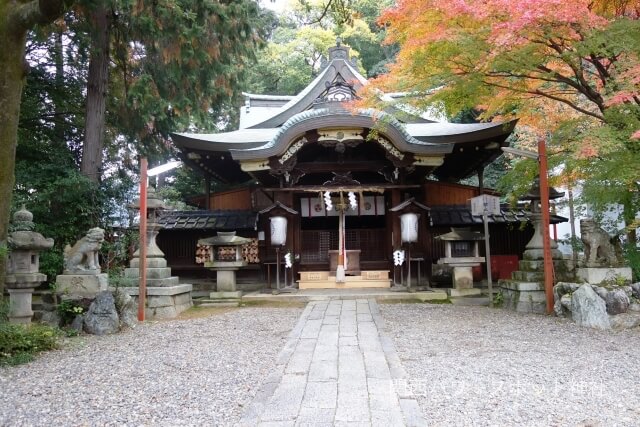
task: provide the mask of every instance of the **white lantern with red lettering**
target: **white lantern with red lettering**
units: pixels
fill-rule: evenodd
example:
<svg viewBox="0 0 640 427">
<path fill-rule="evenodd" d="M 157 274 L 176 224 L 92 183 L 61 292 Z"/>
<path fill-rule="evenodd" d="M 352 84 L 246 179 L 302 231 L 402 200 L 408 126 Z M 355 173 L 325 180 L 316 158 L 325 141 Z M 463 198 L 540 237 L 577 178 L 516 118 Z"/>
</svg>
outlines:
<svg viewBox="0 0 640 427">
<path fill-rule="evenodd" d="M 287 218 L 280 216 L 275 216 L 270 218 L 271 222 L 271 234 L 270 236 L 271 240 L 271 244 L 275 246 L 280 246 L 286 244 L 287 228 Z"/>
<path fill-rule="evenodd" d="M 418 241 L 418 214 L 414 213 L 405 213 L 400 216 L 401 224 L 401 238 L 403 243 L 410 243 Z"/>
</svg>

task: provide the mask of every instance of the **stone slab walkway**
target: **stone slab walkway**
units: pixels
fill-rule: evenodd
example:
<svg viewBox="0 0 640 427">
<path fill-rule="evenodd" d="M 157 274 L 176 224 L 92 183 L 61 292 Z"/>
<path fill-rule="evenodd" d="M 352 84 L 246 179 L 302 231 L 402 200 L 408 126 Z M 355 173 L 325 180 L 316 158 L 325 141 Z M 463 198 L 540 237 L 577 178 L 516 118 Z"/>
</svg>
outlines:
<svg viewBox="0 0 640 427">
<path fill-rule="evenodd" d="M 405 386 L 406 375 L 392 341 L 384 333 L 384 323 L 379 313 L 377 303 L 372 299 L 310 301 L 275 363 L 273 373 L 269 376 L 243 416 L 241 425 L 254 426 L 386 426 L 422 426 L 427 424 L 416 401 Z"/>
</svg>

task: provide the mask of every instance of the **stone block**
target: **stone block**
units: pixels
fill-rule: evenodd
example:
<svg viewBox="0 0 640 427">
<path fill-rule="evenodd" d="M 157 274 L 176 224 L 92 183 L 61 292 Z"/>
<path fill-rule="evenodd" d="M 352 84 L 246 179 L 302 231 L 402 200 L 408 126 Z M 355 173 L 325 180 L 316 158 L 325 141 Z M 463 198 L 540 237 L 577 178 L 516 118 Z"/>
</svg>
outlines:
<svg viewBox="0 0 640 427">
<path fill-rule="evenodd" d="M 152 318 L 161 319 L 166 319 L 175 318 L 178 314 L 175 306 L 166 306 L 164 307 L 159 307 L 155 308 L 147 309 L 148 317 Z"/>
<path fill-rule="evenodd" d="M 623 279 L 624 281 L 631 282 L 632 278 L 632 271 L 630 267 L 604 268 L 588 267 L 586 268 L 578 268 L 576 271 L 577 278 L 591 284 L 600 284 L 604 282 L 610 282 L 615 284 L 617 280 Z"/>
<path fill-rule="evenodd" d="M 546 297 L 543 283 L 535 282 L 520 282 L 512 280 L 500 280 L 499 285 L 502 291 L 504 298 L 504 308 L 524 313 L 531 313 L 544 314 L 546 311 Z"/>
<path fill-rule="evenodd" d="M 216 283 L 218 292 L 236 292 L 236 270 L 218 270 Z"/>
<path fill-rule="evenodd" d="M 147 257 L 146 264 L 147 268 L 163 268 L 167 267 L 167 261 L 163 258 L 151 258 Z M 130 267 L 135 268 L 139 268 L 140 264 L 140 259 L 138 258 L 133 258 L 130 262 Z"/>
<path fill-rule="evenodd" d="M 176 306 L 181 305 L 187 304 L 191 304 L 192 302 L 191 294 L 189 293 L 184 293 L 182 294 L 178 294 L 174 296 L 174 303 Z"/>
<path fill-rule="evenodd" d="M 11 323 L 26 324 L 30 323 L 33 316 L 32 305 L 32 294 L 33 290 L 32 288 L 26 289 L 15 289 L 9 288 L 7 290 L 10 296 L 9 305 L 9 319 Z"/>
<path fill-rule="evenodd" d="M 474 296 L 481 295 L 481 289 L 469 288 L 471 289 L 450 289 L 448 290 L 451 297 L 459 297 Z"/>
<path fill-rule="evenodd" d="M 65 275 L 58 275 L 56 278 L 57 293 L 84 297 L 95 297 L 100 292 L 107 290 L 108 286 L 108 275 L 104 273 L 103 274 L 93 275 L 79 275 L 75 274 Z"/>
<path fill-rule="evenodd" d="M 242 291 L 235 291 L 233 292 L 211 292 L 208 296 L 212 299 L 224 299 L 231 298 L 235 299 L 237 298 L 241 298 L 243 293 Z"/>
<path fill-rule="evenodd" d="M 166 296 L 148 295 L 147 300 L 147 307 L 149 308 L 166 307 L 171 306 L 175 306 L 174 300 L 172 296 Z"/>
<path fill-rule="evenodd" d="M 472 267 L 453 267 L 453 284 L 456 289 L 469 289 L 473 287 L 473 278 Z"/>
</svg>

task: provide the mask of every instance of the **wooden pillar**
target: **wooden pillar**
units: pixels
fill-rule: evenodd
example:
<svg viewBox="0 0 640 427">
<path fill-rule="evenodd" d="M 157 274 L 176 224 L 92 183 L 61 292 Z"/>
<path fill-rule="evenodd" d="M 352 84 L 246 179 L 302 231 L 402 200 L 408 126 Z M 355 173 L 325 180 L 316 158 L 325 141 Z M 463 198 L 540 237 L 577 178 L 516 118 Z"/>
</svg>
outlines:
<svg viewBox="0 0 640 427">
<path fill-rule="evenodd" d="M 392 212 L 390 216 L 392 221 L 391 228 L 393 234 L 392 247 L 394 249 L 400 248 L 402 242 L 401 239 L 401 233 L 398 213 Z M 399 189 L 395 188 L 391 190 L 391 207 L 396 206 L 401 203 L 401 194 Z"/>
<path fill-rule="evenodd" d="M 204 206 L 205 210 L 211 210 L 211 197 L 210 193 L 211 187 L 211 179 L 210 175 L 206 174 L 205 177 L 205 201 Z"/>
<path fill-rule="evenodd" d="M 477 170 L 478 180 L 479 194 L 477 195 L 480 195 L 484 193 L 484 168 L 480 168 Z"/>
</svg>

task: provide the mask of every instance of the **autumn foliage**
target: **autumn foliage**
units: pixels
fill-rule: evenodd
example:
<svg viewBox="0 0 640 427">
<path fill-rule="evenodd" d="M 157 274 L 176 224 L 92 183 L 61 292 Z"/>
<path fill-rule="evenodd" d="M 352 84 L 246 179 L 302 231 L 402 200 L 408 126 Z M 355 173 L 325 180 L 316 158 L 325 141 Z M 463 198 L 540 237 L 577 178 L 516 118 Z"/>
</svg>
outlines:
<svg viewBox="0 0 640 427">
<path fill-rule="evenodd" d="M 454 0 L 443 2 L 436 0 L 399 0 L 394 8 L 388 9 L 380 18 L 379 23 L 387 27 L 389 43 L 399 43 L 401 50 L 389 73 L 375 82 L 374 86 L 389 90 L 400 90 L 416 94 L 414 101 L 418 106 L 442 102 L 450 115 L 468 108 L 483 109 L 485 118 L 503 115 L 519 116 L 522 124 L 545 131 L 553 130 L 568 120 L 580 120 L 583 126 L 597 125 L 607 121 L 606 110 L 620 104 L 640 105 L 639 28 L 640 0 Z M 426 96 L 435 89 L 435 94 Z"/>
</svg>

